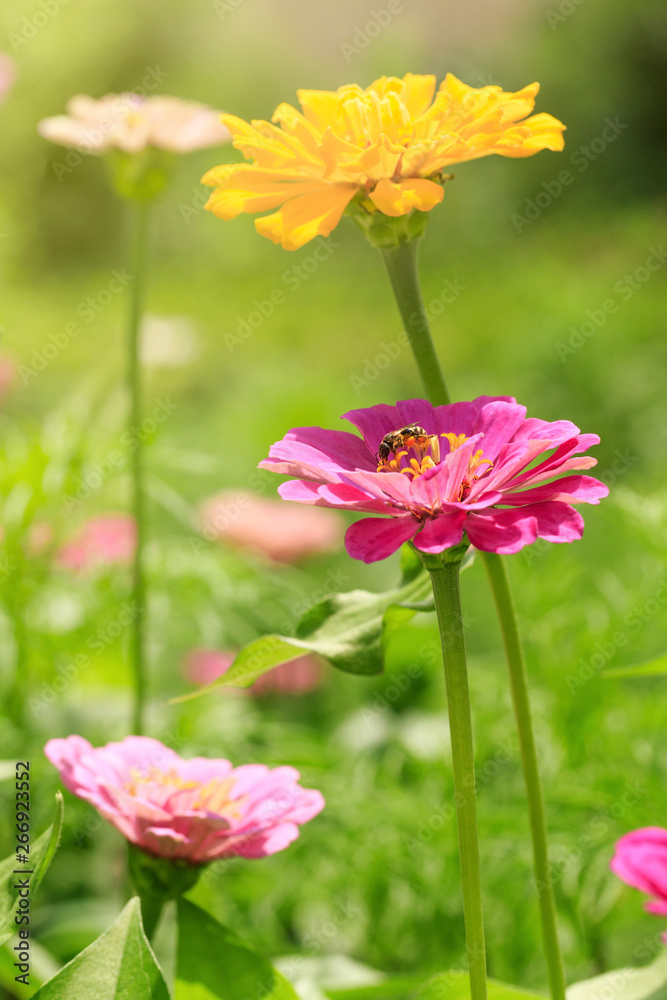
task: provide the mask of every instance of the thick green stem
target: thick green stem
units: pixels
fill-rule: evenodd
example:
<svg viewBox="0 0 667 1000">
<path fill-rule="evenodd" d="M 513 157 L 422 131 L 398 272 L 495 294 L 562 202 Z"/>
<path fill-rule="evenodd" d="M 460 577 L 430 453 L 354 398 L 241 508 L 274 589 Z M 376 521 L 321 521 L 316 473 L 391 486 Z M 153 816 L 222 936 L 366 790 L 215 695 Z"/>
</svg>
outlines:
<svg viewBox="0 0 667 1000">
<path fill-rule="evenodd" d="M 435 405 L 450 403 L 450 398 L 437 357 L 420 291 L 417 268 L 417 256 L 419 240 L 415 239 L 395 246 L 382 248 L 381 252 L 386 266 L 394 294 L 416 362 L 430 400 Z"/>
<path fill-rule="evenodd" d="M 545 951 L 548 965 L 552 997 L 556 1000 L 565 1000 L 565 979 L 558 941 L 556 911 L 548 860 L 548 850 L 543 795 L 537 760 L 537 756 L 530 707 L 524 656 L 505 565 L 501 557 L 493 553 L 481 553 L 489 576 L 499 617 L 510 675 L 512 695 L 517 724 L 528 803 L 533 847 L 535 879 L 541 915 Z"/>
<path fill-rule="evenodd" d="M 136 545 L 132 570 L 132 598 L 135 616 L 131 642 L 131 657 L 134 685 L 133 732 L 138 735 L 143 733 L 147 683 L 145 651 L 146 590 L 143 562 L 146 530 L 144 477 L 144 450 L 141 431 L 143 409 L 140 349 L 140 327 L 145 289 L 148 235 L 148 203 L 138 200 L 134 204 L 134 227 L 132 257 L 132 282 L 130 292 L 130 306 L 128 322 L 128 385 L 130 400 L 129 435 L 131 454 L 132 494 L 132 511 L 136 526 Z"/>
<path fill-rule="evenodd" d="M 528 802 L 544 945 L 553 1000 L 564 1000 L 565 994 L 563 963 L 557 932 L 555 903 L 552 884 L 548 872 L 546 827 L 541 786 L 531 718 L 524 663 L 516 617 L 502 558 L 498 555 L 484 554 L 503 633 L 509 669 Z M 435 350 L 421 296 L 417 268 L 417 239 L 395 247 L 383 248 L 382 252 L 396 299 L 428 397 L 434 405 L 448 404 L 450 400 Z"/>
<path fill-rule="evenodd" d="M 463 625 L 459 586 L 459 562 L 444 563 L 434 569 L 429 561 L 443 655 L 447 692 L 451 745 L 465 924 L 469 964 L 471 1000 L 484 1000 L 487 996 L 485 948 L 476 806 L 476 786 L 471 715 Z"/>
</svg>

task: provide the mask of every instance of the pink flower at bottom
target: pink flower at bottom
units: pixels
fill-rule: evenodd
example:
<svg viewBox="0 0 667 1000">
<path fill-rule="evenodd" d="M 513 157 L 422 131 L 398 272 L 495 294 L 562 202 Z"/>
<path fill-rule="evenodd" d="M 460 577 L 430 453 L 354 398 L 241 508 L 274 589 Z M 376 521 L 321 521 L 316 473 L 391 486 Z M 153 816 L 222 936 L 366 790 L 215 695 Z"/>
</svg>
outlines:
<svg viewBox="0 0 667 1000">
<path fill-rule="evenodd" d="M 467 539 L 476 549 L 513 554 L 540 537 L 553 542 L 569 542 L 582 537 L 584 522 L 572 503 L 596 503 L 609 492 L 606 486 L 590 476 L 562 474 L 588 469 L 597 464 L 594 458 L 580 453 L 600 442 L 596 434 L 581 434 L 575 425 L 565 420 L 552 422 L 526 417 L 526 409 L 512 398 L 480 396 L 473 401 L 435 407 L 421 399 L 351 411 L 345 416 L 364 436 L 314 427 L 294 429 L 272 447 L 259 468 L 298 477 L 278 487 L 283 500 L 379 515 L 356 522 L 348 529 L 345 540 L 349 555 L 368 563 L 388 557 L 409 540 L 424 553 L 438 553 Z"/>
<path fill-rule="evenodd" d="M 653 914 L 667 915 L 667 830 L 659 827 L 647 827 L 630 832 L 619 839 L 615 846 L 615 853 L 610 863 L 611 870 L 627 884 L 649 895 L 651 899 L 645 904 L 645 909 Z"/>
<path fill-rule="evenodd" d="M 228 760 L 202 758 L 184 759 L 155 739 L 133 736 L 96 748 L 79 735 L 66 738 L 50 740 L 45 747 L 45 755 L 59 770 L 64 785 L 78 797 L 89 802 L 132 843 L 156 856 L 203 864 L 214 859 L 233 856 L 260 858 L 284 849 L 299 836 L 299 826 L 316 816 L 325 805 L 321 793 L 298 785 L 299 771 L 285 765 L 274 769 L 255 763 L 234 768 Z"/>
<path fill-rule="evenodd" d="M 201 509 L 201 529 L 205 538 L 221 540 L 232 547 L 263 556 L 280 563 L 296 563 L 307 557 L 335 550 L 342 541 L 342 524 L 336 515 L 322 510 L 301 511 L 287 508 L 277 500 L 263 498 L 247 492 L 226 491 L 203 502 Z"/>
<path fill-rule="evenodd" d="M 256 696 L 261 696 L 272 693 L 289 694 L 302 694 L 315 689 L 322 683 L 324 672 L 322 664 L 315 655 L 306 654 L 291 661 L 278 665 L 259 677 L 249 689 L 239 689 L 238 693 L 245 693 Z M 191 651 L 184 660 L 183 671 L 187 679 L 196 685 L 205 685 L 211 683 L 224 675 L 231 666 L 235 658 L 235 652 L 199 648 Z"/>
<path fill-rule="evenodd" d="M 114 564 L 126 565 L 131 563 L 135 552 L 137 535 L 135 521 L 129 514 L 110 514 L 92 518 L 80 526 L 72 539 L 60 548 L 55 559 L 61 567 L 75 571 L 87 571 Z"/>
</svg>

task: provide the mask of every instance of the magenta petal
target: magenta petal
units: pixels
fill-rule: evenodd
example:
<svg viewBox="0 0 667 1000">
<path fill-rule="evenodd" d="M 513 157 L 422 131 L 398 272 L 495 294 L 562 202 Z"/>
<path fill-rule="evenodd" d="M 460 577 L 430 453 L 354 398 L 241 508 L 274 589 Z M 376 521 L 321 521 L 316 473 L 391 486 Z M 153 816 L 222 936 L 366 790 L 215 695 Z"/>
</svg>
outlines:
<svg viewBox="0 0 667 1000">
<path fill-rule="evenodd" d="M 349 432 L 327 430 L 315 427 L 293 429 L 281 440 L 271 446 L 268 459 L 260 463 L 259 467 L 321 482 L 337 481 L 339 472 L 358 469 L 376 471 L 375 455 L 369 451 L 360 438 Z"/>
<path fill-rule="evenodd" d="M 502 446 L 509 442 L 525 420 L 526 408 L 520 404 L 494 400 L 484 405 L 476 418 L 472 434 L 484 433 L 484 437 L 480 446 L 486 459 L 494 462 Z"/>
<path fill-rule="evenodd" d="M 532 544 L 538 536 L 552 542 L 569 542 L 581 538 L 584 526 L 582 517 L 571 507 L 561 502 L 545 502 L 509 509 L 486 511 L 469 515 L 466 525 L 466 530 L 472 544 L 480 550 L 508 554 L 517 552 L 526 545 Z"/>
<path fill-rule="evenodd" d="M 322 502 L 331 507 L 337 508 L 344 507 L 352 511 L 371 513 L 387 513 L 387 501 L 374 499 L 361 489 L 346 483 L 321 485 L 317 489 Z"/>
<path fill-rule="evenodd" d="M 426 521 L 423 528 L 414 538 L 414 546 L 424 552 L 433 554 L 441 552 L 448 548 L 461 543 L 467 515 L 462 511 L 452 514 L 442 514 Z"/>
<path fill-rule="evenodd" d="M 371 455 L 375 456 L 383 437 L 388 433 L 401 427 L 403 423 L 396 407 L 384 404 L 371 407 L 349 411 L 344 414 L 344 418 L 354 425 L 362 433 L 366 447 Z"/>
<path fill-rule="evenodd" d="M 297 502 L 310 505 L 318 505 L 325 506 L 327 505 L 319 493 L 319 484 L 310 481 L 298 480 L 291 480 L 278 486 L 277 492 L 282 499 L 288 501 Z"/>
<path fill-rule="evenodd" d="M 349 555 L 366 563 L 371 563 L 388 557 L 414 536 L 419 526 L 417 519 L 408 515 L 394 518 L 368 518 L 357 522 L 348 528 L 345 538 L 346 549 Z"/>
<path fill-rule="evenodd" d="M 516 505 L 547 501 L 561 501 L 567 503 L 585 503 L 598 504 L 600 500 L 610 494 L 607 486 L 594 478 L 587 476 L 569 476 L 539 487 L 529 488 L 517 493 L 504 493 L 500 503 Z"/>
</svg>

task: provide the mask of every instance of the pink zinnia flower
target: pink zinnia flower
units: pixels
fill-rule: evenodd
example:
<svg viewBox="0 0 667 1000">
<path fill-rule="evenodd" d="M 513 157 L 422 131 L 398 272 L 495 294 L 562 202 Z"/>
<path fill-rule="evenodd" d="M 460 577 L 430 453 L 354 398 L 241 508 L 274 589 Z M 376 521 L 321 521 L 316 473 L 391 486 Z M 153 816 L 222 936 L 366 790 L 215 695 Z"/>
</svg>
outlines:
<svg viewBox="0 0 667 1000">
<path fill-rule="evenodd" d="M 6 95 L 11 88 L 16 78 L 16 64 L 12 58 L 4 53 L 0 53 L 0 104 L 3 102 Z"/>
<path fill-rule="evenodd" d="M 131 562 L 135 551 L 137 535 L 134 519 L 128 514 L 110 514 L 93 518 L 81 525 L 74 537 L 59 550 L 56 557 L 57 564 L 72 571 L 84 571 L 115 564 L 127 565 Z"/>
<path fill-rule="evenodd" d="M 633 831 L 620 838 L 615 847 L 615 854 L 610 863 L 611 869 L 627 884 L 649 895 L 651 899 L 645 904 L 645 909 L 653 914 L 667 915 L 667 830 L 659 827 L 648 827 Z"/>
<path fill-rule="evenodd" d="M 540 537 L 552 542 L 568 542 L 581 538 L 584 522 L 571 503 L 596 503 L 609 492 L 606 486 L 589 476 L 556 476 L 594 466 L 597 459 L 579 454 L 600 441 L 596 434 L 583 434 L 568 420 L 552 422 L 526 417 L 526 409 L 512 398 L 482 396 L 472 401 L 435 407 L 422 399 L 352 411 L 344 415 L 364 436 L 312 427 L 295 429 L 274 445 L 260 467 L 299 478 L 278 487 L 283 500 L 387 516 L 360 520 L 348 529 L 345 540 L 349 555 L 368 563 L 387 557 L 410 539 L 421 552 L 438 553 L 463 541 L 464 535 L 479 550 L 513 554 Z"/>
<path fill-rule="evenodd" d="M 306 654 L 293 660 L 276 666 L 258 678 L 250 688 L 237 692 L 260 696 L 271 693 L 300 694 L 313 690 L 321 684 L 324 674 L 321 662 L 314 654 Z M 187 679 L 196 685 L 206 685 L 220 678 L 229 670 L 236 656 L 235 652 L 198 648 L 191 651 L 184 660 L 183 670 Z"/>
<path fill-rule="evenodd" d="M 287 765 L 273 769 L 255 763 L 234 768 L 228 760 L 197 757 L 187 761 L 155 739 L 135 736 L 97 748 L 76 734 L 65 739 L 51 739 L 45 746 L 46 757 L 59 769 L 63 783 L 74 794 L 89 802 L 131 842 L 153 855 L 201 864 L 225 856 L 263 857 L 284 849 L 299 835 L 298 827 L 321 812 L 325 802 L 320 792 L 299 786 L 299 772 Z"/>
<path fill-rule="evenodd" d="M 83 95 L 74 96 L 67 104 L 68 114 L 47 118 L 39 122 L 38 131 L 43 137 L 61 145 L 75 147 L 81 152 L 101 154 L 116 148 L 128 154 L 138 153 L 150 147 L 177 153 L 185 153 L 225 142 L 230 139 L 230 134 L 220 121 L 221 113 L 199 103 L 161 95 L 142 97 L 132 93 L 108 94 L 99 100 Z"/>
<path fill-rule="evenodd" d="M 205 538 L 220 540 L 235 548 L 266 557 L 275 562 L 296 563 L 307 557 L 335 550 L 342 541 L 342 525 L 337 515 L 321 510 L 300 510 L 287 508 L 278 501 L 257 496 L 247 492 L 227 491 L 205 501 L 201 507 L 201 530 Z"/>
</svg>

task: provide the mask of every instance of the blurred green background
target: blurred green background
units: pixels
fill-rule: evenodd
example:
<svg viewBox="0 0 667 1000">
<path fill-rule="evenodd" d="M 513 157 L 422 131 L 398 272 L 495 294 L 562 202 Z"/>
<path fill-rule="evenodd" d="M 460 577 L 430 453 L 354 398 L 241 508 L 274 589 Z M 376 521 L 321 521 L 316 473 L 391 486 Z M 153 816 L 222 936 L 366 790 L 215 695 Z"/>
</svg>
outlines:
<svg viewBox="0 0 667 1000">
<path fill-rule="evenodd" d="M 119 444 L 125 413 L 123 342 L 126 294 L 118 294 L 70 341 L 61 332 L 126 264 L 126 219 L 97 157 L 70 158 L 35 133 L 40 117 L 61 113 L 69 96 L 150 87 L 254 118 L 266 118 L 299 88 L 331 88 L 388 74 L 452 71 L 472 86 L 543 84 L 537 107 L 567 123 L 565 152 L 516 161 L 492 157 L 461 166 L 431 219 L 421 252 L 424 295 L 454 396 L 513 394 L 537 417 L 568 418 L 601 435 L 599 472 L 611 488 L 610 500 L 584 511 L 588 530 L 577 546 L 536 546 L 510 559 L 526 645 L 548 809 L 560 923 L 570 982 L 623 963 L 640 964 L 658 949 L 662 924 L 607 870 L 615 839 L 633 827 L 666 823 L 667 748 L 664 743 L 664 680 L 605 680 L 598 669 L 645 659 L 665 648 L 664 610 L 656 599 L 667 573 L 665 273 L 644 263 L 665 262 L 665 80 L 667 32 L 664 3 L 647 0 L 520 2 L 403 0 L 386 25 L 385 4 L 250 0 L 25 1 L 0 10 L 0 48 L 16 57 L 19 76 L 0 113 L 0 346 L 20 367 L 0 406 L 4 543 L 0 616 L 0 758 L 30 757 L 36 830 L 47 826 L 58 777 L 41 755 L 45 739 L 79 732 L 96 744 L 126 735 L 131 711 L 125 635 L 107 646 L 90 669 L 54 695 L 53 683 L 93 636 L 117 618 L 130 582 L 122 569 L 78 580 L 53 566 L 52 549 L 26 556 L 30 525 L 48 521 L 56 544 L 94 513 L 127 509 L 130 486 L 124 469 L 112 473 L 79 504 L 67 501 Z M 313 264 L 313 245 L 291 255 L 256 235 L 249 217 L 224 224 L 204 211 L 203 171 L 238 154 L 227 147 L 182 157 L 154 220 L 150 313 L 186 319 L 196 349 L 186 365 L 146 368 L 148 410 L 167 398 L 176 407 L 150 440 L 151 732 L 184 753 L 299 766 L 305 785 L 323 789 L 328 807 L 289 850 L 264 861 L 237 861 L 194 893 L 199 901 L 271 954 L 346 955 L 382 970 L 435 972 L 460 962 L 464 945 L 454 820 L 439 813 L 453 795 L 442 672 L 434 655 L 435 623 L 423 615 L 393 642 L 386 676 L 362 680 L 328 671 L 324 687 L 302 698 L 212 696 L 174 708 L 163 702 L 189 688 L 180 671 L 184 654 L 195 645 L 234 645 L 285 623 L 339 572 L 345 588 L 382 589 L 398 566 L 352 564 L 343 553 L 282 571 L 199 541 L 192 524 L 195 505 L 216 490 L 259 482 L 266 496 L 275 494 L 274 478 L 249 479 L 271 443 L 296 424 L 335 426 L 344 410 L 420 394 L 419 380 L 406 349 L 386 364 L 401 328 L 379 257 L 347 219 L 332 233 L 327 259 Z M 524 986 L 545 987 L 523 789 L 503 655 L 482 567 L 476 564 L 463 578 L 474 705 L 490 973 Z M 64 842 L 35 906 L 36 974 L 68 959 L 110 924 L 127 894 L 122 839 L 68 794 Z M 238 325 L 278 288 L 286 300 L 239 344 Z M 3 782 L 2 843 L 11 845 L 9 782 Z M 14 974 L 3 951 L 0 973 L 7 997 Z"/>
</svg>

